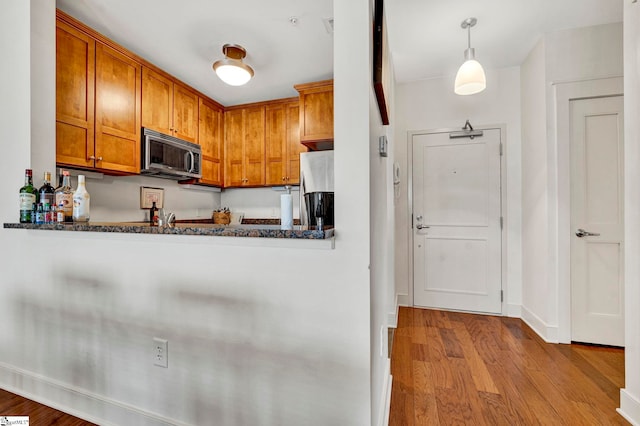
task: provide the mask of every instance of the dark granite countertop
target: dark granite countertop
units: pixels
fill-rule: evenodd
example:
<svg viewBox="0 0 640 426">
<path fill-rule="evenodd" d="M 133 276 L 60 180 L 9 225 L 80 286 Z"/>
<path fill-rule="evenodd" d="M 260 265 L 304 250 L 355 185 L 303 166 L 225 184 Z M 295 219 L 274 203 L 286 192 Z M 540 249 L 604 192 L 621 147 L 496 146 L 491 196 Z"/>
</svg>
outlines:
<svg viewBox="0 0 640 426">
<path fill-rule="evenodd" d="M 334 237 L 334 229 L 328 229 L 324 231 L 312 230 L 304 230 L 299 226 L 294 226 L 294 230 L 281 230 L 280 225 L 270 224 L 253 224 L 223 225 L 208 223 L 178 223 L 174 225 L 161 227 L 151 226 L 145 222 L 91 222 L 87 223 L 53 224 L 4 223 L 4 229 L 21 229 L 42 230 L 122 233 L 153 234 L 217 236 L 265 238 L 298 239 L 328 239 Z"/>
</svg>

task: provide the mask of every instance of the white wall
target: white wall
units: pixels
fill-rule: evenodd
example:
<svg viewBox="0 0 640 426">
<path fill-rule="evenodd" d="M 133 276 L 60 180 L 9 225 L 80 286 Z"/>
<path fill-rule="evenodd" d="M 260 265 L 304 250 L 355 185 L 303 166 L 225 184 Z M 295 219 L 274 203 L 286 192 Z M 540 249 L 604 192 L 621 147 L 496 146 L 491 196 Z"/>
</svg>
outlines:
<svg viewBox="0 0 640 426">
<path fill-rule="evenodd" d="M 556 107 L 556 86 L 572 82 L 621 76 L 623 72 L 622 37 L 622 23 L 617 23 L 555 32 L 546 35 L 534 48 L 522 67 L 523 165 L 523 317 L 545 340 L 556 342 L 567 333 L 560 321 L 561 316 L 566 316 L 569 307 L 562 303 L 559 296 L 568 284 L 565 272 L 568 268 L 562 240 L 569 231 L 564 229 L 568 213 L 568 159 L 558 153 L 568 153 L 568 140 L 557 140 Z"/>
<path fill-rule="evenodd" d="M 625 307 L 625 388 L 621 390 L 620 411 L 632 424 L 640 424 L 640 310 L 640 263 L 637 259 L 640 255 L 640 127 L 637 118 L 640 114 L 640 36 L 640 9 L 637 3 L 624 2 L 624 70 L 625 148 Z"/>
<path fill-rule="evenodd" d="M 335 161 L 337 233 L 334 250 L 313 249 L 302 241 L 262 241 L 253 239 L 14 230 L 0 229 L 0 268 L 2 275 L 0 318 L 0 386 L 108 425 L 215 424 L 309 425 L 324 424 L 370 425 L 380 399 L 372 396 L 372 388 L 379 390 L 384 379 L 383 367 L 371 360 L 373 348 L 371 333 L 369 154 L 370 89 L 368 48 L 354 54 L 353 43 L 368 46 L 370 31 L 370 1 L 335 2 Z M 5 0 L 0 18 L 0 80 L 12 83 L 3 87 L 0 121 L 5 127 L 1 166 L 7 178 L 0 181 L 0 197 L 14 200 L 25 169 L 32 164 L 31 152 L 42 143 L 54 143 L 52 133 L 48 142 L 30 139 L 32 120 L 29 98 L 31 83 L 30 44 L 37 42 L 29 27 L 30 18 L 54 21 L 53 3 L 37 0 L 33 9 L 24 0 Z M 169 369 L 153 367 L 151 353 L 153 336 L 169 339 Z M 0 222 L 16 222 L 15 203 L 0 204 Z M 42 109 L 52 117 L 53 102 Z M 53 153 L 43 162 L 53 164 Z M 48 46 L 53 49 L 53 33 Z"/>
<path fill-rule="evenodd" d="M 383 67 L 389 78 L 385 87 L 385 98 L 389 115 L 389 125 L 383 126 L 371 79 L 370 83 L 369 116 L 370 124 L 369 156 L 370 168 L 370 229 L 371 247 L 370 251 L 371 303 L 370 328 L 371 342 L 372 408 L 372 425 L 380 426 L 388 424 L 391 384 L 388 333 L 391 319 L 394 323 L 390 325 L 395 325 L 394 280 L 394 216 L 392 199 L 393 195 L 393 181 L 392 177 L 394 144 L 393 127 L 395 122 L 394 107 L 394 97 L 393 76 L 389 56 L 382 58 L 386 62 Z M 387 136 L 388 144 L 388 157 L 380 157 L 378 145 L 380 136 Z"/>
<path fill-rule="evenodd" d="M 229 207 L 233 211 L 244 213 L 244 218 L 280 218 L 280 195 L 283 194 L 282 187 L 275 187 L 279 189 L 277 191 L 272 188 L 247 188 L 225 189 L 221 195 L 221 206 Z M 299 186 L 292 186 L 293 201 L 293 218 L 299 218 Z"/>
<path fill-rule="evenodd" d="M 396 261 L 395 272 L 396 290 L 400 302 L 408 303 L 411 292 L 412 273 L 410 269 L 411 239 L 408 178 L 409 166 L 408 162 L 409 148 L 408 131 L 449 128 L 461 128 L 468 118 L 474 127 L 486 125 L 506 124 L 507 132 L 505 141 L 507 198 L 506 203 L 505 227 L 507 234 L 507 274 L 506 293 L 508 314 L 518 316 L 521 299 L 521 208 L 521 185 L 520 166 L 521 162 L 520 97 L 520 76 L 519 67 L 487 70 L 487 89 L 478 95 L 460 96 L 453 94 L 453 84 L 455 76 L 398 84 L 396 105 L 397 125 L 395 129 L 395 161 L 400 164 L 401 182 L 395 189 L 395 233 Z"/>
<path fill-rule="evenodd" d="M 532 307 L 542 307 L 552 291 L 550 287 L 548 266 L 550 259 L 548 254 L 549 238 L 548 233 L 539 231 L 548 229 L 547 170 L 546 115 L 546 100 L 545 47 L 544 40 L 541 40 L 530 53 L 521 67 L 522 156 L 522 227 L 523 315 L 533 325 Z M 539 322 L 546 323 L 547 312 L 541 312 L 545 319 L 538 319 Z"/>
</svg>

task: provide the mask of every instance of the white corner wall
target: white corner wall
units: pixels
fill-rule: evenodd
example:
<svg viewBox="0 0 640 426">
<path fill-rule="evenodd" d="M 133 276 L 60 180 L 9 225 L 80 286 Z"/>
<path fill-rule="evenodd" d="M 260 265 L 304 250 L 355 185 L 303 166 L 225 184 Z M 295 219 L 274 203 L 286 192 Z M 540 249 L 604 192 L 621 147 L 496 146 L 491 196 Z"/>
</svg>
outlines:
<svg viewBox="0 0 640 426">
<path fill-rule="evenodd" d="M 637 118 L 640 114 L 640 7 L 638 3 L 624 2 L 624 70 L 625 148 L 625 295 L 625 388 L 621 390 L 619 411 L 631 424 L 640 425 L 640 309 L 640 264 L 638 260 L 640 253 L 640 126 Z"/>
<path fill-rule="evenodd" d="M 410 147 L 408 132 L 412 131 L 462 127 L 468 118 L 474 127 L 486 125 L 506 125 L 505 145 L 506 165 L 506 205 L 504 209 L 505 217 L 507 264 L 505 291 L 507 303 L 505 315 L 520 316 L 522 263 L 521 244 L 521 154 L 520 71 L 518 67 L 487 70 L 487 89 L 480 94 L 466 97 L 455 95 L 453 91 L 454 76 L 397 84 L 396 95 L 396 115 L 394 159 L 400 166 L 400 184 L 396 185 L 394 194 L 395 216 L 395 277 L 397 298 L 400 304 L 412 304 L 412 272 L 411 268 L 412 244 L 411 216 L 408 183 L 410 168 L 408 162 Z"/>
<path fill-rule="evenodd" d="M 618 77 L 623 74 L 622 23 L 615 23 L 548 33 L 532 50 L 522 67 L 522 94 L 523 148 L 522 152 L 523 240 L 523 317 L 546 341 L 557 342 L 567 334 L 561 318 L 568 308 L 560 297 L 567 285 L 566 274 L 562 273 L 569 266 L 559 263 L 562 248 L 559 244 L 569 204 L 563 190 L 568 184 L 568 174 L 563 172 L 568 166 L 558 154 L 567 151 L 568 140 L 558 140 L 557 135 L 555 86 L 580 81 Z"/>
<path fill-rule="evenodd" d="M 372 365 L 372 349 L 385 341 L 371 338 L 370 215 L 370 80 L 368 48 L 354 55 L 353 42 L 367 47 L 370 34 L 369 0 L 335 1 L 335 124 L 336 220 L 340 225 L 333 250 L 313 249 L 306 245 L 261 245 L 258 239 L 243 244 L 239 238 L 91 233 L 0 229 L 0 268 L 2 275 L 0 310 L 0 386 L 104 425 L 218 424 L 313 425 L 324 424 L 370 425 L 379 405 L 371 390 L 380 389 L 384 379 L 383 365 Z M 12 83 L 3 87 L 0 121 L 5 126 L 0 164 L 7 178 L 0 181 L 0 196 L 8 202 L 0 204 L 0 222 L 16 222 L 15 196 L 38 143 L 31 134 L 45 134 L 51 123 L 43 119 L 42 129 L 32 117 L 33 110 L 53 117 L 53 101 L 41 110 L 29 99 L 39 77 L 31 74 L 30 50 L 39 38 L 32 34 L 30 20 L 54 22 L 54 4 L 45 0 L 5 0 L 0 18 L 0 80 Z M 169 339 L 169 369 L 153 367 L 149 354 L 153 336 Z M 54 91 L 43 82 L 43 100 Z"/>
</svg>

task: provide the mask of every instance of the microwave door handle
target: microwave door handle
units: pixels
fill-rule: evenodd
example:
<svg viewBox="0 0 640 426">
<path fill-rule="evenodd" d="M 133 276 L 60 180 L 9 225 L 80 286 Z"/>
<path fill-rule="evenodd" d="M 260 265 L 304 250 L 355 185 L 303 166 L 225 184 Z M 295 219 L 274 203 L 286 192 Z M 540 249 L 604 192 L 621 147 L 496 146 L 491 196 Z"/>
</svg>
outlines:
<svg viewBox="0 0 640 426">
<path fill-rule="evenodd" d="M 187 172 L 189 173 L 193 173 L 193 169 L 195 164 L 195 160 L 193 152 L 189 151 L 187 153 L 189 157 L 189 166 Z"/>
</svg>

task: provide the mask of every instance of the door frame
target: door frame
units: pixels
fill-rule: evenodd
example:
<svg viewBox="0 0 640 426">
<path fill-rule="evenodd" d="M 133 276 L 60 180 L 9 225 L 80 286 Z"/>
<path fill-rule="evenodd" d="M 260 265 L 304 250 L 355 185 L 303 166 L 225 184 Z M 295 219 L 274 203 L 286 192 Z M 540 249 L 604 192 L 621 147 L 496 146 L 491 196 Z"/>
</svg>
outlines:
<svg viewBox="0 0 640 426">
<path fill-rule="evenodd" d="M 570 128 L 571 124 L 570 109 L 570 101 L 574 100 L 616 96 L 624 96 L 623 77 L 611 77 L 607 78 L 570 82 L 563 82 L 551 83 L 555 101 L 555 131 L 549 141 L 553 144 L 550 153 L 555 154 L 556 169 L 550 170 L 549 200 L 550 204 L 550 249 L 556 253 L 549 253 L 551 259 L 557 258 L 555 268 L 551 265 L 549 276 L 551 280 L 556 279 L 556 287 L 558 291 L 558 318 L 557 339 L 553 338 L 553 327 L 547 327 L 547 334 L 544 339 L 567 344 L 571 342 L 571 278 L 570 274 L 571 264 L 570 247 L 571 233 L 570 178 Z M 550 164 L 554 163 L 552 158 Z M 555 183 L 553 178 L 555 173 Z"/>
<path fill-rule="evenodd" d="M 509 221 L 506 213 L 507 199 L 506 162 L 507 153 L 506 124 L 489 124 L 487 125 L 475 125 L 473 130 L 500 130 L 500 141 L 502 145 L 502 154 L 500 160 L 500 210 L 503 221 L 503 225 L 501 231 L 501 281 L 503 296 L 501 303 L 501 315 L 507 315 L 506 309 L 508 298 L 507 267 L 507 230 L 509 225 Z M 408 200 L 408 226 L 409 262 L 409 275 L 410 279 L 409 292 L 409 306 L 415 306 L 414 301 L 414 289 L 415 285 L 414 266 L 413 197 L 413 135 L 456 132 L 460 131 L 460 128 L 439 128 L 437 129 L 416 130 L 408 131 L 407 135 L 408 157 L 407 178 Z"/>
</svg>

